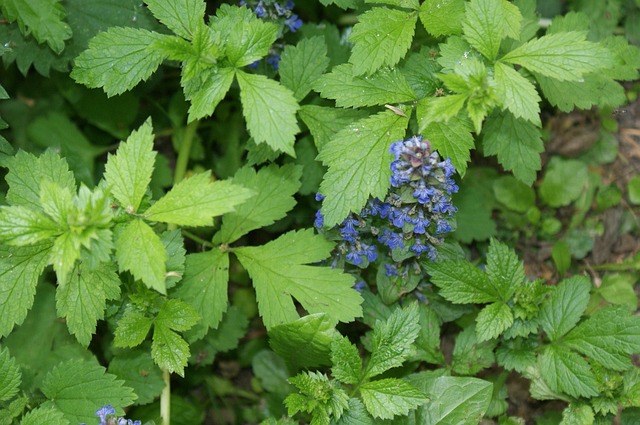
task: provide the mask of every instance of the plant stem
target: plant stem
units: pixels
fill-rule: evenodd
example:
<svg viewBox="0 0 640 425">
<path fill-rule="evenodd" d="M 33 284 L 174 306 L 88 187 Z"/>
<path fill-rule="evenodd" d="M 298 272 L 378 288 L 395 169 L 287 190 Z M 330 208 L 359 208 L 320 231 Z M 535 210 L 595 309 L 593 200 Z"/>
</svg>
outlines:
<svg viewBox="0 0 640 425">
<path fill-rule="evenodd" d="M 170 372 L 166 369 L 162 369 L 163 375 L 164 387 L 161 396 L 160 402 L 160 406 L 162 421 L 162 425 L 170 425 L 170 409 L 171 393 L 170 376 Z"/>
<path fill-rule="evenodd" d="M 188 164 L 192 143 L 197 129 L 199 125 L 199 120 L 195 120 L 187 125 L 181 141 L 174 173 L 174 185 L 180 182 L 185 176 Z"/>
</svg>

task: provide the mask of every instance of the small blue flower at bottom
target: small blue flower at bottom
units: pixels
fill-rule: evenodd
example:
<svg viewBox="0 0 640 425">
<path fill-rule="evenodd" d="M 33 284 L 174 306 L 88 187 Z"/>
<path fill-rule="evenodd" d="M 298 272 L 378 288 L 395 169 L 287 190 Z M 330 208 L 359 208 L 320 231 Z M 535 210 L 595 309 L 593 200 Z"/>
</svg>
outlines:
<svg viewBox="0 0 640 425">
<path fill-rule="evenodd" d="M 108 415 L 115 415 L 116 413 L 115 409 L 113 408 L 111 404 L 102 407 L 96 411 L 95 415 L 99 417 L 101 421 L 101 424 L 105 422 Z"/>
</svg>

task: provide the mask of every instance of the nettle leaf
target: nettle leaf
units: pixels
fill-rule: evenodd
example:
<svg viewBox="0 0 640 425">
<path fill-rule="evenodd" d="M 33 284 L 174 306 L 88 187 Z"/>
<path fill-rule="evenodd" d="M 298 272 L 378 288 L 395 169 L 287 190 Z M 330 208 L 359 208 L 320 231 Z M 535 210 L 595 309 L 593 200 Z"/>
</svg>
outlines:
<svg viewBox="0 0 640 425">
<path fill-rule="evenodd" d="M 362 375 L 362 362 L 357 348 L 347 337 L 340 335 L 336 335 L 332 341 L 331 346 L 331 362 L 332 364 L 331 371 L 334 378 L 346 384 L 357 384 Z"/>
<path fill-rule="evenodd" d="M 303 372 L 289 379 L 290 383 L 297 387 L 300 393 L 293 393 L 288 395 L 284 402 L 287 407 L 289 416 L 292 416 L 298 412 L 305 412 L 312 413 L 313 417 L 312 423 L 316 424 L 329 424 L 332 417 L 336 419 L 341 417 L 345 409 L 349 406 L 348 402 L 349 398 L 344 390 L 333 383 L 336 381 L 330 381 L 327 376 L 319 372 Z"/>
<path fill-rule="evenodd" d="M 116 232 L 116 257 L 120 271 L 129 270 L 136 279 L 141 280 L 148 287 L 166 295 L 166 287 L 165 283 L 167 254 L 164 246 L 160 238 L 149 225 L 139 219 L 135 219 L 123 226 L 120 232 Z"/>
<path fill-rule="evenodd" d="M 419 16 L 425 28 L 429 33 L 437 37 L 460 34 L 462 31 L 462 24 L 465 13 L 465 0 L 425 0 L 420 7 Z"/>
<path fill-rule="evenodd" d="M 139 349 L 135 350 L 127 350 L 115 356 L 109 361 L 108 372 L 117 376 L 125 381 L 125 385 L 132 388 L 137 396 L 136 403 L 139 405 L 151 403 L 160 395 L 164 386 L 164 382 L 162 376 L 162 372 L 154 363 L 148 350 Z"/>
<path fill-rule="evenodd" d="M 154 137 L 151 121 L 147 120 L 139 129 L 132 132 L 125 142 L 120 144 L 115 155 L 109 154 L 105 168 L 104 178 L 111 193 L 125 209 L 131 213 L 136 213 L 150 182 L 154 167 L 156 154 L 153 150 L 153 143 Z"/>
<path fill-rule="evenodd" d="M 494 348 L 495 350 L 496 340 L 488 340 L 481 343 L 478 339 L 478 335 L 476 329 L 476 325 L 472 324 L 459 333 L 456 338 L 451 367 L 453 372 L 462 375 L 475 375 L 480 371 L 491 366 L 495 361 Z"/>
<path fill-rule="evenodd" d="M 0 241 L 10 245 L 19 246 L 31 245 L 57 236 L 62 232 L 60 226 L 43 213 L 23 206 L 2 206 L 0 209 Z"/>
<path fill-rule="evenodd" d="M 585 74 L 614 66 L 614 61 L 611 52 L 600 44 L 586 41 L 586 32 L 571 31 L 546 35 L 540 38 L 529 41 L 504 55 L 500 61 L 519 65 L 531 71 L 562 81 L 580 81 Z"/>
<path fill-rule="evenodd" d="M 252 195 L 250 191 L 240 186 L 235 185 L 228 181 L 212 181 L 210 170 L 206 172 L 197 174 L 183 180 L 177 184 L 164 196 L 145 211 L 144 216 L 149 220 L 175 224 L 182 226 L 208 226 L 212 225 L 214 217 L 234 210 L 235 206 L 242 203 Z"/>
<path fill-rule="evenodd" d="M 492 399 L 493 385 L 489 382 L 480 379 L 469 377 L 459 377 L 441 376 L 436 379 L 433 385 L 435 391 L 429 392 L 430 401 L 425 407 L 425 423 L 436 424 L 474 425 L 479 423 L 487 410 Z"/>
<path fill-rule="evenodd" d="M 376 7 L 358 16 L 359 21 L 354 27 L 348 38 L 354 45 L 349 61 L 354 67 L 353 71 L 355 75 L 370 74 L 384 66 L 394 66 L 403 58 L 410 47 L 414 34 L 418 14 L 395 9 L 391 9 L 383 7 Z"/>
<path fill-rule="evenodd" d="M 348 407 L 345 411 L 340 420 L 336 421 L 336 425 L 373 425 L 376 423 L 374 421 L 368 413 L 363 403 L 359 399 L 355 398 L 350 398 L 348 401 Z"/>
<path fill-rule="evenodd" d="M 353 122 L 363 118 L 367 117 L 367 112 L 360 110 L 349 110 L 313 105 L 303 105 L 300 110 L 299 114 L 301 119 L 306 124 L 314 139 L 315 145 L 320 151 L 337 132 Z"/>
<path fill-rule="evenodd" d="M 374 418 L 387 419 L 391 419 L 395 416 L 408 414 L 409 410 L 417 407 L 427 402 L 427 396 L 423 393 L 405 381 L 395 378 L 387 378 L 364 383 L 360 387 L 360 392 L 362 400 L 367 410 Z"/>
<path fill-rule="evenodd" d="M 225 243 L 230 244 L 251 231 L 269 225 L 282 218 L 297 204 L 293 196 L 300 187 L 300 181 L 302 173 L 302 167 L 290 164 L 280 167 L 274 164 L 262 168 L 257 172 L 251 167 L 244 167 L 237 171 L 233 178 L 232 182 L 250 190 L 257 194 L 238 206 L 235 211 L 225 214 L 223 218 L 220 232 L 214 236 L 214 243 Z"/>
<path fill-rule="evenodd" d="M 65 418 L 74 424 L 79 423 L 95 423 L 95 412 L 98 407 L 110 404 L 115 408 L 118 415 L 124 415 L 123 407 L 132 404 L 136 396 L 131 388 L 124 386 L 124 382 L 116 379 L 116 376 L 105 372 L 105 368 L 92 361 L 75 359 L 66 361 L 57 365 L 45 378 L 42 385 L 42 391 L 49 400 L 45 405 L 52 405 L 65 414 Z"/>
<path fill-rule="evenodd" d="M 490 60 L 494 60 L 499 50 L 501 42 L 505 35 L 504 26 L 501 24 L 504 19 L 503 4 L 503 0 L 473 0 L 466 4 L 465 22 L 463 24 L 463 29 L 465 38 L 469 43 Z"/>
<path fill-rule="evenodd" d="M 95 271 L 86 267 L 81 263 L 72 272 L 69 280 L 60 284 L 56 292 L 56 306 L 58 315 L 65 318 L 69 330 L 83 346 L 87 347 L 96 328 L 97 321 L 103 319 L 107 300 L 119 299 L 120 293 L 120 282 L 115 265 L 111 263 L 102 263 Z"/>
<path fill-rule="evenodd" d="M 153 319 L 145 316 L 134 307 L 129 305 L 120 319 L 118 320 L 117 327 L 115 331 L 114 346 L 119 347 L 134 347 L 142 343 L 146 337 L 153 323 Z"/>
<path fill-rule="evenodd" d="M 419 0 L 365 0 L 365 3 L 372 3 L 392 5 L 404 8 L 411 9 L 417 9 L 419 6 Z"/>
<path fill-rule="evenodd" d="M 12 330 L 15 324 L 21 325 L 33 303 L 39 276 L 47 265 L 51 245 L 50 241 L 37 244 L 25 247 L 10 247 L 0 244 L 0 336 L 7 336 Z"/>
<path fill-rule="evenodd" d="M 479 343 L 480 342 L 486 341 L 497 337 L 513 324 L 514 318 L 510 307 L 506 304 L 502 302 L 497 302 L 489 305 L 482 309 L 476 318 L 476 330 Z"/>
<path fill-rule="evenodd" d="M 496 84 L 496 93 L 499 101 L 502 107 L 507 109 L 517 118 L 521 118 L 531 122 L 539 127 L 541 127 L 539 102 L 541 100 L 533 84 L 511 67 L 498 62 L 494 66 L 494 80 Z"/>
<path fill-rule="evenodd" d="M 351 288 L 353 284 L 353 277 L 331 268 L 304 265 L 317 262 L 329 256 L 334 245 L 319 235 L 314 235 L 312 229 L 289 232 L 263 246 L 238 248 L 234 251 L 240 261 L 252 278 L 256 293 L 260 312 L 267 330 L 279 324 L 291 322 L 299 317 L 292 298 L 296 298 L 308 313 L 325 313 L 334 320 L 348 322 L 362 314 L 360 304 L 362 300 L 359 293 Z"/>
<path fill-rule="evenodd" d="M 487 254 L 487 264 L 485 270 L 491 281 L 494 286 L 498 290 L 503 301 L 508 301 L 525 279 L 524 266 L 514 251 L 507 245 L 492 238 L 490 244 Z"/>
<path fill-rule="evenodd" d="M 440 97 L 428 97 L 420 100 L 418 104 L 417 115 L 421 128 L 425 128 L 432 123 L 441 122 L 446 124 L 454 117 L 458 116 L 468 98 L 466 94 L 454 94 Z"/>
<path fill-rule="evenodd" d="M 177 373 L 181 376 L 184 376 L 184 367 L 186 367 L 190 354 L 188 343 L 179 335 L 175 331 L 185 331 L 189 329 L 199 321 L 200 315 L 186 302 L 175 299 L 169 299 L 162 307 L 154 321 L 154 328 L 151 352 L 154 361 L 163 369 L 165 369 L 172 373 Z"/>
<path fill-rule="evenodd" d="M 399 103 L 417 100 L 416 96 L 403 75 L 397 68 L 383 68 L 368 76 L 362 76 L 354 75 L 352 64 L 342 64 L 333 68 L 331 72 L 322 76 L 314 85 L 314 90 L 318 91 L 322 97 L 336 100 L 336 107 L 360 107 Z"/>
<path fill-rule="evenodd" d="M 68 425 L 71 423 L 64 417 L 64 413 L 59 410 L 54 406 L 50 405 L 43 405 L 30 411 L 23 417 L 20 423 L 22 425 L 36 425 L 47 424 Z"/>
<path fill-rule="evenodd" d="M 452 164 L 460 176 L 464 176 L 467 168 L 467 164 L 470 160 L 470 150 L 475 147 L 474 139 L 471 133 L 472 126 L 469 120 L 458 117 L 452 117 L 447 123 L 437 122 L 433 122 L 420 131 L 431 143 L 432 148 L 438 151 L 443 158 L 450 158 Z"/>
<path fill-rule="evenodd" d="M 397 140 L 403 139 L 408 122 L 408 117 L 398 115 L 391 111 L 386 111 L 358 121 L 341 130 L 320 150 L 319 157 L 329 168 L 320 187 L 320 192 L 327 197 L 323 200 L 322 212 L 325 218 L 325 226 L 331 226 L 339 223 L 352 211 L 361 211 L 370 195 L 384 200 L 390 184 L 390 164 L 393 156 L 388 153 L 390 145 Z"/>
<path fill-rule="evenodd" d="M 186 80 L 187 74 L 183 71 L 181 83 L 184 89 L 185 98 L 192 103 L 189 112 L 188 121 L 191 122 L 196 120 L 213 114 L 216 107 L 219 103 L 225 97 L 233 82 L 235 74 L 233 68 L 217 68 L 215 69 L 210 69 L 203 73 L 205 79 L 194 85 Z"/>
<path fill-rule="evenodd" d="M 291 366 L 292 370 L 330 364 L 330 353 L 332 340 L 337 333 L 335 329 L 335 320 L 323 313 L 307 315 L 292 322 L 279 325 L 272 328 L 269 332 L 269 341 L 272 349 Z"/>
<path fill-rule="evenodd" d="M 23 0 L 3 0 L 0 4 L 3 15 L 10 22 L 17 21 L 20 30 L 25 36 L 30 34 L 40 43 L 46 42 L 51 49 L 58 55 L 65 49 L 65 40 L 72 38 L 72 31 L 69 25 L 62 20 L 65 18 L 65 10 L 58 0 L 35 0 L 27 2 Z"/>
<path fill-rule="evenodd" d="M 616 107 L 624 104 L 627 100 L 623 87 L 611 78 L 611 74 L 607 70 L 607 74 L 598 73 L 588 74 L 580 81 L 561 81 L 548 77 L 537 74 L 533 74 L 538 82 L 546 100 L 551 104 L 558 107 L 562 112 L 570 112 L 574 109 L 583 109 L 587 110 L 596 105 L 601 107 L 606 106 Z"/>
<path fill-rule="evenodd" d="M 299 131 L 295 115 L 299 107 L 291 91 L 277 82 L 261 75 L 250 74 L 240 71 L 235 71 L 240 87 L 240 97 L 243 108 L 243 114 L 246 120 L 249 132 L 254 139 L 256 143 L 267 143 L 271 148 L 285 152 L 291 156 L 296 156 L 293 146 L 295 141 L 295 134 Z"/>
<path fill-rule="evenodd" d="M 552 293 L 549 300 L 542 304 L 539 315 L 539 322 L 545 332 L 551 341 L 557 340 L 563 336 L 576 325 L 582 315 L 585 311 L 589 300 L 589 293 L 591 286 L 589 279 L 583 276 L 574 276 L 560 282 Z"/>
<path fill-rule="evenodd" d="M 302 39 L 296 46 L 288 45 L 283 50 L 278 67 L 281 83 L 292 91 L 296 100 L 299 102 L 310 92 L 314 84 L 327 68 L 329 64 L 329 59 L 327 56 L 327 47 L 323 37 L 316 36 Z"/>
<path fill-rule="evenodd" d="M 13 398 L 18 393 L 20 385 L 22 381 L 22 376 L 20 368 L 15 359 L 10 355 L 9 351 L 6 347 L 0 350 L 0 401 L 4 402 Z"/>
<path fill-rule="evenodd" d="M 594 375 L 588 364 L 584 358 L 566 348 L 552 345 L 546 347 L 540 356 L 538 361 L 540 373 L 543 379 L 549 386 L 552 391 L 568 394 L 573 397 L 593 397 L 598 395 L 598 385 Z"/>
<path fill-rule="evenodd" d="M 203 20 L 205 12 L 206 5 L 203 0 L 189 0 L 176 3 L 176 2 L 165 0 L 145 0 L 147 6 L 155 17 L 172 31 L 176 34 L 188 40 L 192 39 L 194 33 L 197 27 L 204 24 Z"/>
<path fill-rule="evenodd" d="M 150 46 L 168 36 L 146 30 L 127 27 L 111 27 L 107 31 L 98 33 L 89 43 L 89 48 L 76 57 L 74 68 L 70 75 L 77 82 L 91 88 L 102 88 L 108 96 L 119 94 L 131 89 L 140 82 L 146 80 L 158 67 L 166 57 L 163 52 Z"/>
<path fill-rule="evenodd" d="M 425 264 L 425 269 L 431 276 L 431 282 L 440 288 L 439 294 L 448 300 L 454 303 L 487 303 L 501 300 L 501 295 L 497 288 L 493 285 L 487 274 L 467 261 L 444 261 L 429 264 Z"/>
</svg>

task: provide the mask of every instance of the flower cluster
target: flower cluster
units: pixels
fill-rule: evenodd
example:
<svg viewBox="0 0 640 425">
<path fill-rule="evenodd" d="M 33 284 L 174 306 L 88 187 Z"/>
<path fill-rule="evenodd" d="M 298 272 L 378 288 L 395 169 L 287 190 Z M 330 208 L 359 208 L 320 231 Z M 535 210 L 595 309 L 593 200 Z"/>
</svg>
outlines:
<svg viewBox="0 0 640 425">
<path fill-rule="evenodd" d="M 99 425 L 141 425 L 141 421 L 138 420 L 134 421 L 127 419 L 123 417 L 114 417 L 116 413 L 115 409 L 109 404 L 98 409 L 95 414 L 100 420 Z"/>
</svg>

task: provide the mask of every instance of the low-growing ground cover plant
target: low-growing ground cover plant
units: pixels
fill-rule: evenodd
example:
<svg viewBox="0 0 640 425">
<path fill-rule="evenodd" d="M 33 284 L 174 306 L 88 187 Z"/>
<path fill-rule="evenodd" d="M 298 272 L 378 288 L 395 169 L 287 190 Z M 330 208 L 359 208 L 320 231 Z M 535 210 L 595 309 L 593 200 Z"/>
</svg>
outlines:
<svg viewBox="0 0 640 425">
<path fill-rule="evenodd" d="M 244 1 L 223 3 L 201 0 L 36 0 L 0 0 L 3 103 L 0 107 L 5 138 L 0 138 L 0 164 L 4 179 L 0 193 L 0 424 L 480 424 L 630 424 L 640 420 L 640 320 L 638 316 L 640 157 L 633 120 L 640 56 L 637 25 L 640 7 L 633 1 L 431 0 Z"/>
</svg>

